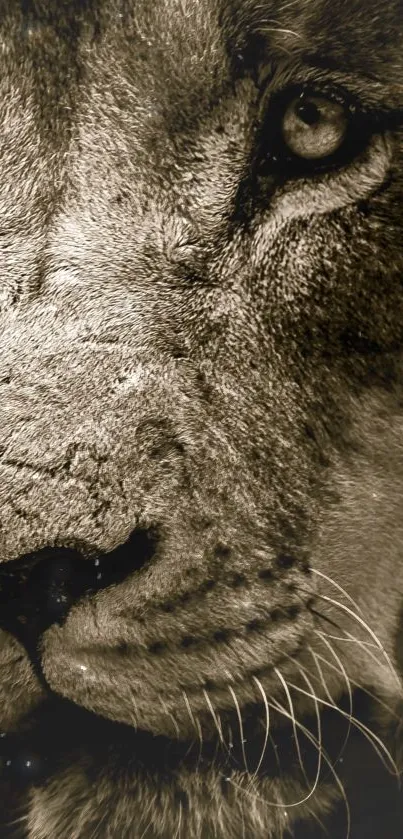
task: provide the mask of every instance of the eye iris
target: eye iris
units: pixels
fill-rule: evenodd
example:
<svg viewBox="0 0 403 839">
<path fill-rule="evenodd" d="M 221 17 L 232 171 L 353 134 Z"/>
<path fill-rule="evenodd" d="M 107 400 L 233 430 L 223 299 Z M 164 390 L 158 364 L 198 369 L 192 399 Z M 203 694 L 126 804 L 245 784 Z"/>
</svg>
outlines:
<svg viewBox="0 0 403 839">
<path fill-rule="evenodd" d="M 342 144 L 346 136 L 348 124 L 345 108 L 340 104 L 324 97 L 313 97 L 296 98 L 287 107 L 283 117 L 282 127 L 283 139 L 290 150 L 298 157 L 309 160 L 319 159 L 328 157 L 335 153 Z"/>
</svg>

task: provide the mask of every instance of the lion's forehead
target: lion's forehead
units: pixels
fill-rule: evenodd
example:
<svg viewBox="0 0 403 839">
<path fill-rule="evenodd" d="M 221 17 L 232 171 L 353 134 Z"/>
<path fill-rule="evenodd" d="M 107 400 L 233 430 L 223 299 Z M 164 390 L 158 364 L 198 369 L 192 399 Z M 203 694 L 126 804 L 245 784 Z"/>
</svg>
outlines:
<svg viewBox="0 0 403 839">
<path fill-rule="evenodd" d="M 116 133 L 131 132 L 133 152 L 146 140 L 147 153 L 153 150 L 152 137 L 161 134 L 197 129 L 222 99 L 231 96 L 231 85 L 236 77 L 263 63 L 300 62 L 326 63 L 347 75 L 355 73 L 377 82 L 393 96 L 401 85 L 402 55 L 402 32 L 399 0 L 381 4 L 368 0 L 364 10 L 360 0 L 350 3 L 347 16 L 342 5 L 323 0 L 313 4 L 309 0 L 281 1 L 233 0 L 229 3 L 210 0 L 159 0 L 155 2 L 124 0 L 59 3 L 55 0 L 45 4 L 31 0 L 20 5 L 9 0 L 7 12 L 0 23 L 2 105 L 4 116 L 12 118 L 13 106 L 31 114 L 44 148 L 55 156 L 54 143 L 64 153 L 63 143 L 76 135 L 76 122 L 90 111 L 94 119 L 107 116 Z"/>
</svg>

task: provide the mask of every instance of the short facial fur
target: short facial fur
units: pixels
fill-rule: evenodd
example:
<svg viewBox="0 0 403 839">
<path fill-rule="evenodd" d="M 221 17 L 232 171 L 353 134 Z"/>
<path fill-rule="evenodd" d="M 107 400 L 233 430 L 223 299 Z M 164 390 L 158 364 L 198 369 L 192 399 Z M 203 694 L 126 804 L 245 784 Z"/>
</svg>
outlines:
<svg viewBox="0 0 403 839">
<path fill-rule="evenodd" d="M 40 634 L 36 663 L 7 625 L 0 632 L 0 726 L 7 737 L 40 738 L 50 728 L 55 752 L 42 779 L 24 789 L 19 805 L 21 835 L 29 839 L 227 839 L 282 837 L 290 825 L 322 819 L 342 798 L 343 781 L 325 763 L 317 785 L 314 741 L 333 704 L 341 701 L 340 722 L 349 717 L 348 686 L 375 694 L 371 726 L 387 742 L 387 730 L 401 710 L 402 676 L 399 642 L 403 600 L 402 221 L 401 203 L 402 11 L 400 0 L 232 0 L 20 0 L 0 0 L 0 215 L 0 560 L 3 566 L 52 547 L 73 549 L 86 564 L 133 544 L 133 568 L 121 579 L 77 600 L 66 616 Z M 370 119 L 371 131 L 350 159 L 333 168 L 302 174 L 268 159 L 272 134 L 281 118 L 280 100 L 294 85 L 343 90 Z M 284 748 L 282 773 L 266 735 L 268 714 Z M 137 534 L 145 534 L 151 545 L 147 562 L 137 568 Z M 299 728 L 306 780 L 299 764 L 292 716 L 312 739 Z"/>
</svg>

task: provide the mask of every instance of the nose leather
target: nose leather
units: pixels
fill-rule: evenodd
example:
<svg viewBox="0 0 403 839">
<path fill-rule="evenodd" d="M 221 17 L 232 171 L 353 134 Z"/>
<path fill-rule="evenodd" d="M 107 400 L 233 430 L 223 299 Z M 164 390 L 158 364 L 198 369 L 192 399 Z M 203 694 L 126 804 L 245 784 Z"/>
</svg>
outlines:
<svg viewBox="0 0 403 839">
<path fill-rule="evenodd" d="M 123 580 L 130 574 L 139 570 L 150 561 L 155 551 L 157 539 L 156 533 L 150 530 L 134 529 L 128 540 L 110 553 L 86 556 L 74 549 L 48 547 L 0 566 L 0 626 L 17 637 L 23 643 L 31 657 L 35 658 L 39 636 L 54 623 L 62 623 L 73 604 L 86 596 Z"/>
</svg>

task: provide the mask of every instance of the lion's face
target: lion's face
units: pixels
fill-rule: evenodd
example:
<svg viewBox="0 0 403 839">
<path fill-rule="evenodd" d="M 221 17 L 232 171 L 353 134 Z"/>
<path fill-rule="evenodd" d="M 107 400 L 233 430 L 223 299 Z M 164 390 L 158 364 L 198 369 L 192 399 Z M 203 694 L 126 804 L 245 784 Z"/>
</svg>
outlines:
<svg viewBox="0 0 403 839">
<path fill-rule="evenodd" d="M 2 24 L 1 83 L 2 131 L 1 151 L 0 518 L 2 605 L 0 713 L 3 729 L 14 733 L 60 697 L 110 722 L 123 723 L 134 751 L 119 782 L 86 741 L 79 741 L 99 780 L 98 803 L 94 803 L 79 760 L 68 759 L 47 788 L 33 787 L 28 824 L 32 838 L 126 836 L 127 807 L 109 804 L 123 785 L 131 784 L 143 809 L 135 836 L 173 836 L 179 810 L 188 837 L 242 837 L 241 815 L 249 836 L 264 837 L 306 809 L 283 815 L 288 781 L 270 787 L 271 761 L 263 755 L 264 777 L 245 775 L 245 766 L 218 759 L 178 758 L 171 779 L 143 769 L 152 734 L 183 743 L 199 738 L 222 749 L 226 760 L 249 727 L 259 723 L 258 752 L 262 750 L 268 714 L 303 720 L 347 693 L 346 684 L 374 690 L 391 707 L 401 694 L 397 647 L 403 592 L 401 497 L 403 493 L 401 350 L 403 314 L 401 236 L 401 25 L 399 0 L 356 2 L 233 3 L 104 0 L 98 3 L 20 7 L 10 2 Z M 99 800 L 115 820 L 93 834 Z M 88 800 L 88 816 L 72 816 L 75 801 Z M 99 736 L 113 742 L 117 728 L 106 723 Z M 307 786 L 293 775 L 293 787 L 303 800 Z"/>
</svg>

